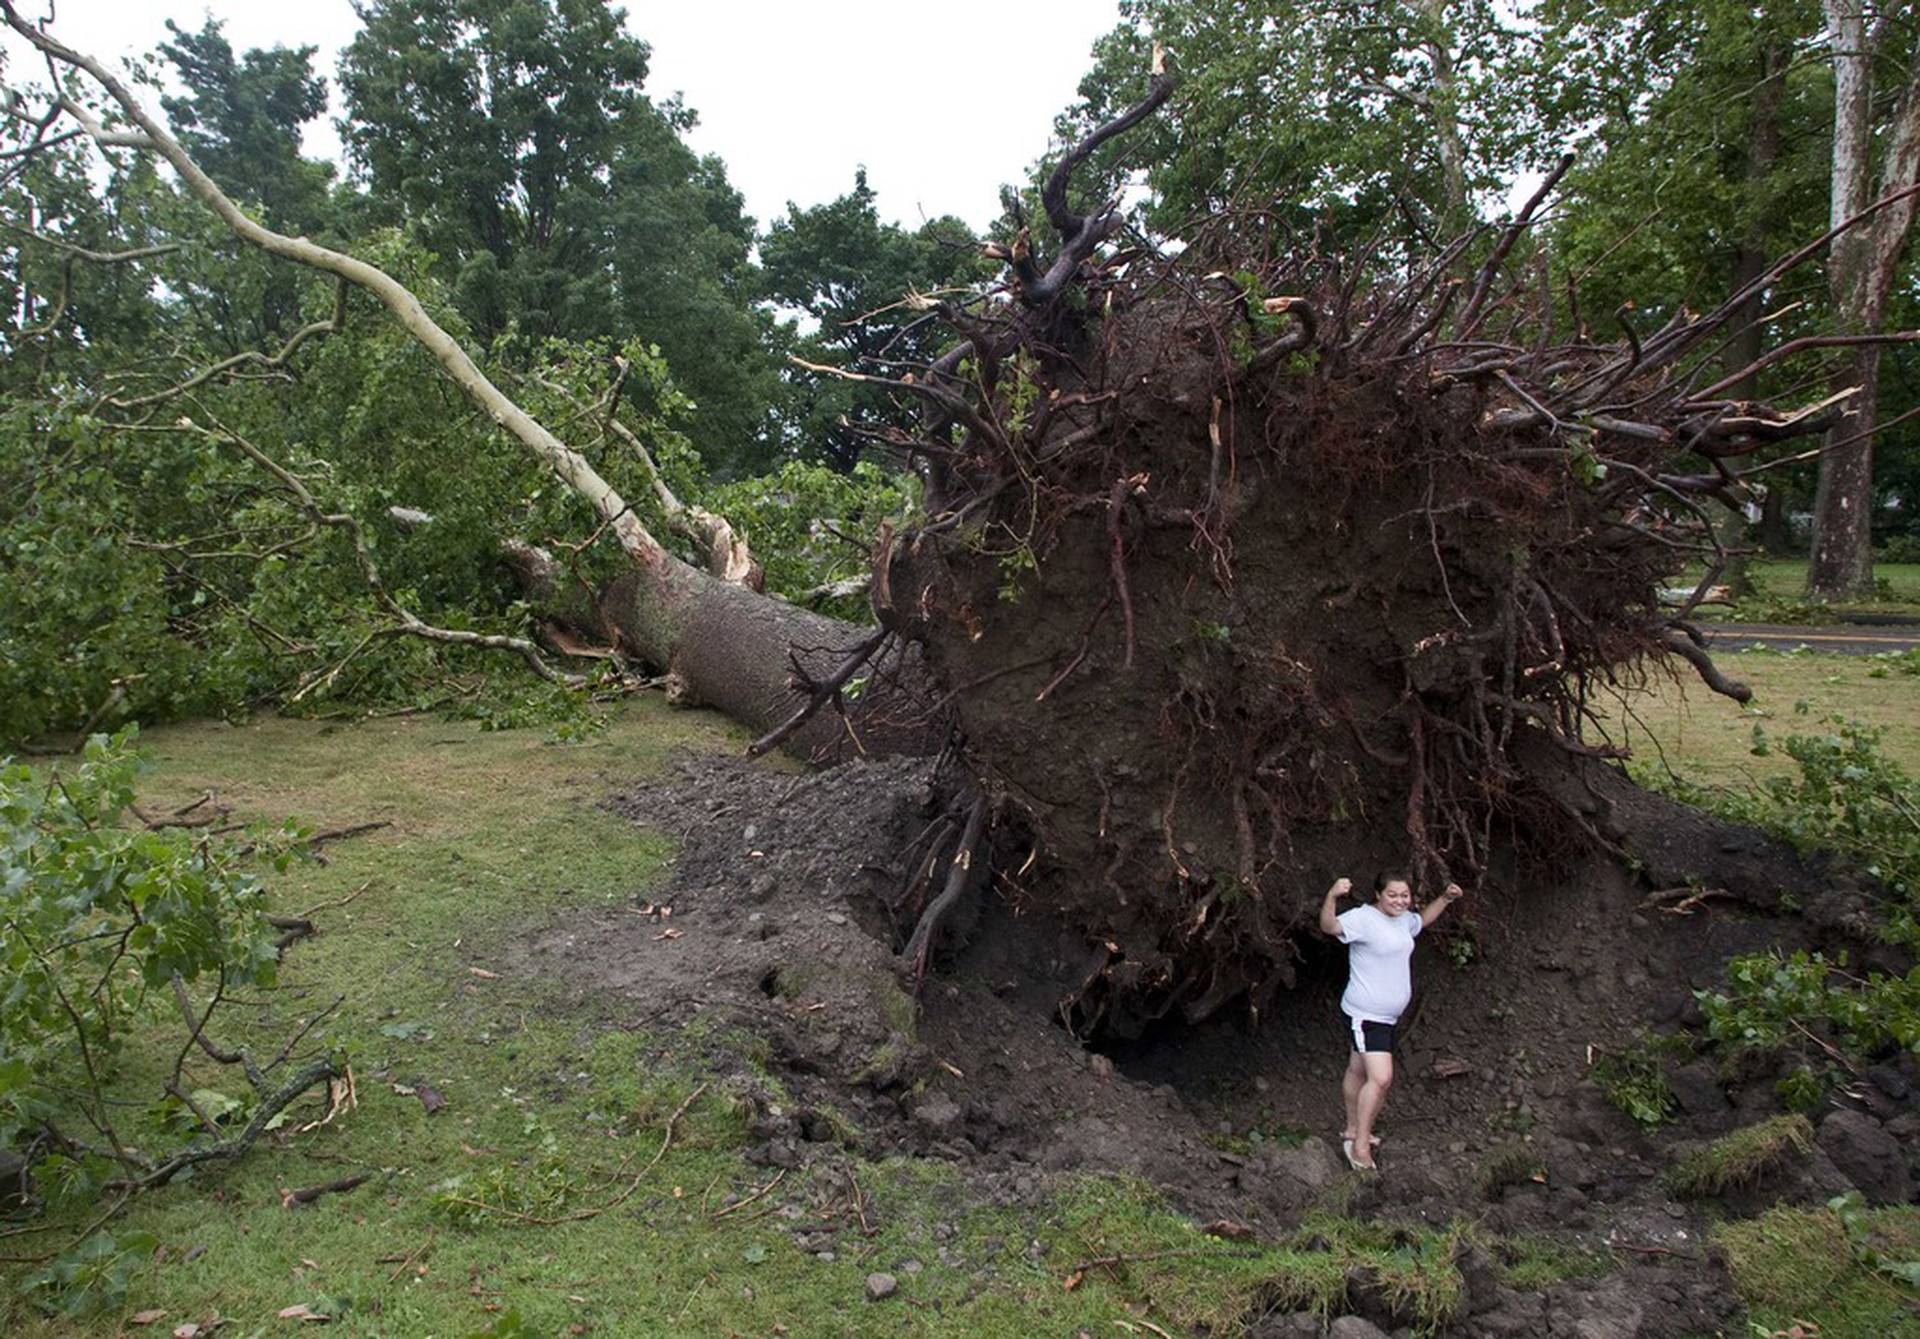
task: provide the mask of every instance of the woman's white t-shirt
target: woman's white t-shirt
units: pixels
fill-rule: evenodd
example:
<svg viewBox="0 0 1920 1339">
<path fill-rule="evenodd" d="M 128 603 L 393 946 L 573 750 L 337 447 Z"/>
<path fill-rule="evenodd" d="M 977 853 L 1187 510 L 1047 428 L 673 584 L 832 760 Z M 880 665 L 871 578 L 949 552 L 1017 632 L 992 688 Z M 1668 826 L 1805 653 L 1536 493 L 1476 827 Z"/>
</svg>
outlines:
<svg viewBox="0 0 1920 1339">
<path fill-rule="evenodd" d="M 1339 939 L 1350 947 L 1350 978 L 1341 1002 L 1342 1011 L 1353 1018 L 1387 1024 L 1395 1024 L 1411 1000 L 1410 957 L 1424 921 L 1417 911 L 1410 909 L 1398 916 L 1389 916 L 1370 904 L 1348 910 L 1337 917 L 1340 928 Z"/>
</svg>

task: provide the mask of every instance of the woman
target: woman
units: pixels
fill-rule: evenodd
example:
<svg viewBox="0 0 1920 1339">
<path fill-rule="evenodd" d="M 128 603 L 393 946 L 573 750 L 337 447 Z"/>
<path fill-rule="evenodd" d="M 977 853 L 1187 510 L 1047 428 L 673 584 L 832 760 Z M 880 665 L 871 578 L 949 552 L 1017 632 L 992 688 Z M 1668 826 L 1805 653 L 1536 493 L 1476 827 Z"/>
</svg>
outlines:
<svg viewBox="0 0 1920 1339">
<path fill-rule="evenodd" d="M 1464 893 L 1451 882 L 1441 896 L 1413 915 L 1411 882 L 1405 874 L 1384 871 L 1376 878 L 1374 903 L 1336 914 L 1336 901 L 1351 890 L 1351 880 L 1339 877 L 1327 891 L 1319 917 L 1319 929 L 1349 946 L 1350 978 L 1340 1003 L 1354 1047 L 1342 1083 L 1346 1120 L 1341 1146 L 1350 1165 L 1359 1170 L 1375 1170 L 1373 1129 L 1393 1078 L 1392 1049 L 1395 1025 L 1411 1000 L 1410 960 L 1416 937 Z"/>
</svg>

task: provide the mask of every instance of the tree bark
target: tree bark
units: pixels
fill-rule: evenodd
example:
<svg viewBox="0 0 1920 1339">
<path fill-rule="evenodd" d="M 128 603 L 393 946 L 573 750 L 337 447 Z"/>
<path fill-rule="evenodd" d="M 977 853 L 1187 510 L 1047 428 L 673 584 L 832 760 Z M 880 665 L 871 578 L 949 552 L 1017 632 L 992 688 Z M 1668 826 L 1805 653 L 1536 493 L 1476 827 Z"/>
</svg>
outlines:
<svg viewBox="0 0 1920 1339">
<path fill-rule="evenodd" d="M 1878 349 L 1864 344 L 1841 360 L 1832 383 L 1836 392 L 1858 386 L 1828 436 L 1818 473 L 1807 587 L 1809 599 L 1828 601 L 1865 597 L 1873 591 L 1871 528 L 1874 429 L 1877 421 Z M 1824 0 L 1835 69 L 1835 112 L 1830 215 L 1836 225 L 1867 207 L 1872 192 L 1872 65 L 1890 27 L 1883 20 L 1870 35 L 1862 0 Z M 1881 330 L 1914 213 L 1910 196 L 1884 208 L 1868 228 L 1855 228 L 1835 239 L 1829 261 L 1829 282 L 1839 330 L 1870 335 Z M 1886 134 L 1886 155 L 1880 176 L 1882 197 L 1909 187 L 1920 168 L 1920 43 L 1916 43 L 1893 120 Z"/>
<path fill-rule="evenodd" d="M 1450 34 L 1447 11 L 1450 0 L 1422 0 L 1428 29 L 1423 44 L 1432 66 L 1433 90 L 1428 97 L 1428 106 L 1434 121 L 1436 144 L 1442 167 L 1448 224 L 1462 228 L 1471 222 L 1466 170 L 1466 151 L 1460 129 L 1454 57 L 1447 40 Z"/>
</svg>

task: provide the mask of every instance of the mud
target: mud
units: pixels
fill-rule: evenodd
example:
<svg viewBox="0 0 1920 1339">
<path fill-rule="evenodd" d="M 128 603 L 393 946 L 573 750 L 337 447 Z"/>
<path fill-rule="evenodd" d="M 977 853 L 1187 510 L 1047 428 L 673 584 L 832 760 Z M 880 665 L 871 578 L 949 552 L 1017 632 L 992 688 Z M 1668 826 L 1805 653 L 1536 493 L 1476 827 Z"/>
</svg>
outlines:
<svg viewBox="0 0 1920 1339">
<path fill-rule="evenodd" d="M 1722 1263 L 1704 1246 L 1708 1215 L 1752 1213 L 1779 1199 L 1816 1203 L 1856 1185 L 1874 1199 L 1913 1190 L 1912 1167 L 1878 1167 L 1867 1155 L 1920 1126 L 1911 1056 L 1858 1086 L 1860 1110 L 1829 1112 L 1815 1152 L 1743 1196 L 1706 1206 L 1668 1199 L 1658 1177 L 1685 1148 L 1777 1110 L 1771 1071 L 1731 1081 L 1701 1062 L 1673 1070 L 1683 1118 L 1650 1134 L 1609 1105 L 1593 1081 L 1592 1064 L 1647 1031 L 1698 1020 L 1692 991 L 1715 983 L 1728 956 L 1772 945 L 1834 947 L 1854 921 L 1858 891 L 1755 834 L 1731 832 L 1635 790 L 1600 799 L 1597 810 L 1648 835 L 1647 874 L 1740 875 L 1824 909 L 1814 916 L 1778 917 L 1763 896 L 1712 899 L 1679 916 L 1649 904 L 1649 884 L 1602 860 L 1462 906 L 1421 942 L 1376 1179 L 1353 1176 L 1340 1161 L 1338 1077 L 1347 1053 L 1336 1009 L 1345 965 L 1337 945 L 1309 945 L 1295 981 L 1262 1016 L 1152 1029 L 1136 1041 L 1087 1045 L 1066 1028 L 1060 1004 L 1105 956 L 999 893 L 987 895 L 938 956 L 918 1011 L 904 989 L 890 902 L 906 874 L 900 855 L 941 806 L 925 760 L 889 760 L 800 775 L 724 757 L 689 757 L 666 780 L 621 790 L 609 806 L 680 843 L 670 880 L 629 905 L 546 926 L 520 943 L 526 969 L 563 983 L 578 1007 L 611 1027 L 667 1029 L 712 1016 L 759 1040 L 786 1095 L 761 1092 L 752 1158 L 774 1166 L 830 1165 L 847 1150 L 948 1160 L 981 1202 L 1039 1202 L 1067 1172 L 1128 1173 L 1147 1179 L 1199 1220 L 1228 1219 L 1274 1239 L 1318 1206 L 1404 1223 L 1473 1218 L 1497 1233 L 1543 1234 L 1612 1253 L 1619 1267 L 1604 1278 L 1522 1294 L 1500 1285 L 1490 1261 L 1462 1258 L 1470 1302 L 1457 1334 L 1658 1336 L 1734 1332 L 1737 1306 Z M 1405 1323 L 1353 1279 L 1351 1313 L 1390 1331 Z M 1311 1333 L 1301 1317 L 1248 1317 L 1249 1335 Z M 1518 1150 L 1543 1173 L 1510 1186 L 1489 1175 Z"/>
</svg>

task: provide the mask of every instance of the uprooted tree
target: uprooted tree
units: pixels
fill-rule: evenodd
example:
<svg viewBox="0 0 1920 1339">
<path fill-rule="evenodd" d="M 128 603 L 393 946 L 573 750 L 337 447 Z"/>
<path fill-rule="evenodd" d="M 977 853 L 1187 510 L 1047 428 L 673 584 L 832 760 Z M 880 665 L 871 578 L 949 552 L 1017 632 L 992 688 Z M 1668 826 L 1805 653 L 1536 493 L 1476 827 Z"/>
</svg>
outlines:
<svg viewBox="0 0 1920 1339">
<path fill-rule="evenodd" d="M 264 228 L 240 210 L 103 65 L 58 43 L 0 0 L 6 21 L 63 69 L 87 73 L 111 99 L 112 126 L 69 93 L 35 122 L 43 136 L 68 117 L 104 149 L 153 151 L 244 241 L 374 296 L 485 413 L 587 502 L 627 563 L 617 580 L 582 592 L 548 553 L 502 536 L 522 580 L 546 607 L 762 733 L 757 751 L 781 745 L 820 760 L 885 749 L 939 753 L 950 803 L 903 854 L 895 914 L 908 971 L 922 973 L 949 910 L 992 882 L 1023 913 L 1051 915 L 1084 935 L 1089 957 L 1063 1008 L 1074 1026 L 1132 1035 L 1157 1018 L 1202 1019 L 1235 1002 L 1256 1010 L 1287 984 L 1318 893 L 1333 873 L 1409 861 L 1423 884 L 1454 877 L 1489 887 L 1608 840 L 1565 784 L 1617 755 L 1599 727 L 1604 693 L 1677 668 L 1738 699 L 1746 691 L 1718 674 L 1689 618 L 1727 560 L 1705 503 L 1738 505 L 1758 447 L 1830 428 L 1850 392 L 1786 411 L 1727 397 L 1760 369 L 1808 350 L 1900 336 L 1800 339 L 1730 368 L 1721 351 L 1762 292 L 1860 218 L 1769 268 L 1714 312 L 1599 342 L 1578 326 L 1563 330 L 1521 243 L 1553 179 L 1507 227 L 1469 236 L 1428 261 L 1321 255 L 1257 211 L 1213 218 L 1174 256 L 1128 238 L 1115 206 L 1076 210 L 1069 186 L 1086 156 L 1160 107 L 1170 80 L 1065 155 L 1041 192 L 1052 254 L 1024 227 L 996 252 L 1008 275 L 994 291 L 926 310 L 955 332 L 950 352 L 884 386 L 920 409 L 919 428 L 875 431 L 924 468 L 926 519 L 883 535 L 872 560 L 873 628 L 823 618 L 759 593 L 742 539 L 721 518 L 661 496 L 668 521 L 699 540 L 702 565 L 682 561 L 587 459 L 500 390 L 399 281 L 363 260 Z M 410 636 L 474 639 L 415 619 L 391 600 L 397 628 Z M 354 529 L 307 494 L 313 524 Z M 552 674 L 530 642 L 493 638 Z M 1705 574 L 1670 601 L 1662 591 L 1693 567 Z M 180 425 L 258 450 L 215 423 Z M 611 414 L 619 385 L 578 415 Z"/>
</svg>

